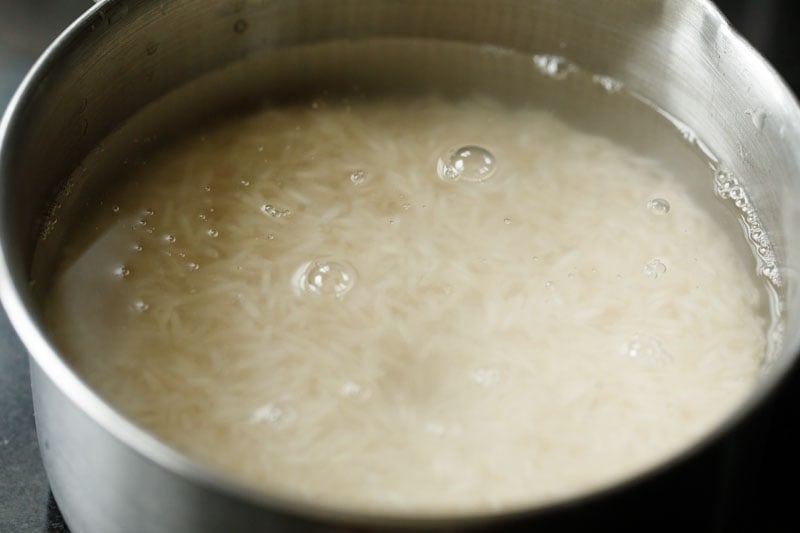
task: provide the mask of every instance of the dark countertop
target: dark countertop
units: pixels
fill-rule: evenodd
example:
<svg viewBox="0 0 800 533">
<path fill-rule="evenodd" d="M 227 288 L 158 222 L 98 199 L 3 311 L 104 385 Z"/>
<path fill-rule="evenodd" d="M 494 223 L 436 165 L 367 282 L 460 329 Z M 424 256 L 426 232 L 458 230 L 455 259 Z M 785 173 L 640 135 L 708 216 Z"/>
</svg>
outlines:
<svg viewBox="0 0 800 533">
<path fill-rule="evenodd" d="M 4 313 L 0 310 L 0 533 L 63 532 L 68 531 L 51 497 L 39 454 L 36 438 L 26 355 Z M 793 429 L 800 420 L 800 377 L 795 376 L 777 398 L 760 479 L 760 499 L 753 504 L 759 531 L 800 531 L 800 519 L 796 516 L 793 490 L 784 482 L 800 478 L 800 437 Z M 25 72 L 49 42 L 90 4 L 90 0 L 0 0 L 0 110 L 4 108 Z M 800 94 L 800 35 L 795 24 L 800 14 L 800 4 L 794 0 L 719 0 L 718 4 L 734 24 L 776 67 L 795 90 Z"/>
</svg>

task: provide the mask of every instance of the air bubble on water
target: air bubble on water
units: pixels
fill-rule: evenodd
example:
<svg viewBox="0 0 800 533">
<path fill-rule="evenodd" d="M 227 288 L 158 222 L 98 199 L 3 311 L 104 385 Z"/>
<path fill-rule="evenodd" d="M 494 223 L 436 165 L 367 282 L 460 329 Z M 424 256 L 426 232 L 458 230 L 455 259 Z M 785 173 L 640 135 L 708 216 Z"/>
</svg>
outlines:
<svg viewBox="0 0 800 533">
<path fill-rule="evenodd" d="M 577 70 L 573 64 L 564 58 L 560 56 L 544 54 L 535 54 L 532 59 L 534 64 L 541 73 L 549 77 L 556 79 L 564 79 Z"/>
<path fill-rule="evenodd" d="M 165 236 L 164 234 L 163 240 L 168 243 L 174 243 L 176 242 L 176 238 L 174 235 L 170 234 L 166 234 Z"/>
<path fill-rule="evenodd" d="M 291 424 L 296 418 L 296 414 L 292 408 L 282 404 L 276 403 L 267 403 L 254 411 L 251 417 L 251 424 L 266 424 L 277 430 L 283 429 Z"/>
<path fill-rule="evenodd" d="M 734 187 L 730 187 L 728 191 L 728 195 L 731 199 L 735 200 L 739 200 L 743 198 L 744 196 L 744 192 L 742 188 L 738 186 L 732 186 Z"/>
<path fill-rule="evenodd" d="M 133 250 L 137 252 L 141 252 L 143 249 L 142 245 L 139 243 L 134 243 L 132 247 Z"/>
<path fill-rule="evenodd" d="M 203 187 L 203 190 L 206 192 L 210 192 L 212 191 L 212 187 L 209 185 L 207 185 Z"/>
<path fill-rule="evenodd" d="M 143 210 L 143 215 L 146 216 L 151 216 L 155 214 L 154 210 L 147 208 Z"/>
<path fill-rule="evenodd" d="M 409 203 L 405 203 L 401 206 L 403 210 L 407 211 L 411 208 L 411 204 Z"/>
<path fill-rule="evenodd" d="M 592 78 L 593 82 L 599 85 L 606 91 L 609 93 L 615 93 L 620 91 L 623 87 L 623 83 L 609 76 L 599 75 L 594 75 Z"/>
<path fill-rule="evenodd" d="M 762 109 L 752 109 L 744 111 L 750 118 L 753 124 L 758 130 L 762 130 L 764 126 L 767 117 L 767 113 Z"/>
<path fill-rule="evenodd" d="M 478 48 L 481 53 L 498 57 L 511 55 L 515 52 L 507 48 L 493 44 L 483 44 Z"/>
<path fill-rule="evenodd" d="M 117 213 L 120 211 L 120 207 L 118 205 L 114 205 L 113 207 L 112 205 L 112 212 Z"/>
<path fill-rule="evenodd" d="M 306 294 L 333 297 L 340 299 L 353 288 L 357 280 L 357 273 L 354 267 L 343 261 L 312 261 L 303 265 L 298 269 L 293 277 L 293 284 L 298 294 Z"/>
<path fill-rule="evenodd" d="M 131 304 L 131 308 L 135 311 L 141 313 L 145 312 L 149 309 L 149 305 L 143 301 L 141 300 L 136 300 Z"/>
<path fill-rule="evenodd" d="M 695 132 L 688 126 L 683 124 L 679 124 L 678 129 L 684 139 L 689 143 L 694 144 L 697 140 L 697 136 Z"/>
<path fill-rule="evenodd" d="M 485 148 L 473 145 L 468 145 L 454 150 L 447 155 L 439 158 L 437 162 L 437 175 L 444 181 L 452 182 L 461 180 L 471 182 L 482 182 L 492 177 L 496 168 L 496 161 L 493 155 Z"/>
<path fill-rule="evenodd" d="M 275 239 L 275 235 L 271 233 L 270 232 L 267 236 L 268 240 L 273 240 Z"/>
<path fill-rule="evenodd" d="M 364 399 L 369 397 L 370 395 L 369 391 L 359 384 L 355 382 L 351 381 L 347 381 L 342 384 L 340 390 L 340 394 L 345 397 L 355 398 L 359 398 Z"/>
<path fill-rule="evenodd" d="M 429 433 L 440 436 L 444 434 L 446 430 L 445 426 L 438 422 L 430 421 L 425 424 L 425 430 Z"/>
<path fill-rule="evenodd" d="M 130 275 L 131 271 L 128 267 L 124 265 L 120 265 L 114 269 L 113 273 L 116 277 L 121 278 L 126 278 Z"/>
<path fill-rule="evenodd" d="M 470 374 L 471 380 L 481 386 L 488 387 L 497 384 L 500 380 L 500 374 L 498 370 L 493 368 L 479 368 L 473 370 Z"/>
<path fill-rule="evenodd" d="M 274 218 L 279 218 L 286 217 L 292 214 L 290 209 L 281 209 L 274 206 L 270 204 L 265 204 L 261 206 L 261 211 L 265 214 Z"/>
<path fill-rule="evenodd" d="M 247 187 L 249 187 L 251 183 L 250 182 L 249 180 L 243 179 L 240 182 L 242 186 Z"/>
<path fill-rule="evenodd" d="M 546 281 L 544 285 L 545 288 L 547 289 L 551 289 L 555 288 L 555 283 L 552 281 Z"/>
<path fill-rule="evenodd" d="M 366 171 L 358 169 L 360 170 L 355 170 L 350 174 L 349 178 L 351 182 L 355 185 L 359 185 L 363 184 L 366 180 Z"/>
<path fill-rule="evenodd" d="M 195 271 L 199 270 L 200 266 L 198 263 L 191 261 L 186 264 L 186 268 L 191 271 Z"/>
<path fill-rule="evenodd" d="M 199 215 L 198 213 L 198 218 L 203 221 L 206 221 L 207 219 L 207 215 L 200 213 Z"/>
<path fill-rule="evenodd" d="M 652 260 L 646 264 L 643 270 L 648 277 L 652 279 L 656 279 L 660 276 L 666 273 L 667 269 L 666 265 L 658 258 Z"/>
<path fill-rule="evenodd" d="M 622 354 L 628 357 L 650 365 L 658 366 L 662 366 L 671 362 L 672 358 L 670 354 L 664 349 L 658 339 L 642 335 L 634 335 L 631 341 L 622 346 Z"/>
<path fill-rule="evenodd" d="M 219 234 L 218 230 L 211 228 L 212 229 L 208 229 L 207 232 L 208 236 L 213 237 L 211 238 L 216 238 L 220 235 Z"/>
<path fill-rule="evenodd" d="M 509 217 L 505 217 L 503 221 L 505 225 L 510 225 L 512 223 L 512 219 Z"/>
<path fill-rule="evenodd" d="M 652 213 L 656 215 L 664 215 L 668 214 L 671 208 L 670 204 L 667 200 L 660 198 L 656 198 L 651 200 L 647 204 L 647 209 Z"/>
<path fill-rule="evenodd" d="M 259 152 L 263 152 L 264 150 L 264 146 L 262 145 L 258 145 L 257 147 L 257 151 Z"/>
</svg>

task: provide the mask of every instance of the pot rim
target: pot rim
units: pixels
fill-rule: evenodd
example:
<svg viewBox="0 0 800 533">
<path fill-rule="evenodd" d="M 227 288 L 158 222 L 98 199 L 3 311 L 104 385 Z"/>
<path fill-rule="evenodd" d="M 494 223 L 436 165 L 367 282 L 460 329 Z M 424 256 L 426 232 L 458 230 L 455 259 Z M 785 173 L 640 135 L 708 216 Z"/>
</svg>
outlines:
<svg viewBox="0 0 800 533">
<path fill-rule="evenodd" d="M 360 511 L 348 507 L 297 500 L 279 492 L 255 488 L 196 460 L 162 442 L 127 418 L 99 396 L 65 363 L 40 327 L 21 294 L 28 288 L 26 283 L 17 283 L 8 260 L 8 243 L 4 239 L 0 243 L 0 301 L 15 331 L 24 345 L 31 359 L 66 396 L 93 421 L 126 446 L 163 469 L 209 490 L 242 500 L 265 510 L 275 510 L 324 521 L 389 526 L 448 526 L 454 524 L 477 524 L 488 521 L 525 518 L 585 505 L 636 487 L 699 454 L 748 418 L 787 377 L 796 364 L 800 350 L 800 330 L 786 337 L 781 356 L 772 369 L 738 409 L 702 437 L 673 455 L 639 472 L 579 493 L 574 496 L 535 504 L 517 504 L 500 510 L 427 512 L 414 514 L 409 512 Z M 69 54 L 72 46 L 84 38 L 106 9 L 125 0 L 95 0 L 94 4 L 62 32 L 46 49 L 26 75 L 8 104 L 0 123 L 0 180 L 11 179 L 4 173 L 13 145 L 11 141 L 20 125 L 19 113 L 32 101 L 35 89 L 47 76 L 51 68 Z M 750 61 L 763 65 L 767 79 L 775 88 L 773 97 L 789 110 L 800 125 L 800 107 L 795 96 L 777 72 L 729 23 L 719 9 L 709 0 L 693 0 L 713 23 L 715 32 L 724 34 Z M 6 188 L 0 186 L 0 206 L 9 202 Z M 10 232 L 5 220 L 0 216 L 0 237 Z"/>
</svg>

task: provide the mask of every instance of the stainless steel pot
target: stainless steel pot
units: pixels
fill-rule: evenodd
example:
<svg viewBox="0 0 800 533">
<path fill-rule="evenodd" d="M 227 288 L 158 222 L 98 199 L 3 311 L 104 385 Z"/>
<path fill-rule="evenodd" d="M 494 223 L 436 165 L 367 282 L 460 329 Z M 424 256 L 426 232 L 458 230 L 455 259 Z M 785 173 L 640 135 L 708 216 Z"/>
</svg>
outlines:
<svg viewBox="0 0 800 533">
<path fill-rule="evenodd" d="M 396 527 L 445 529 L 499 525 L 546 530 L 572 530 L 580 525 L 646 528 L 691 525 L 707 530 L 728 528 L 746 506 L 748 471 L 753 467 L 768 399 L 794 365 L 800 341 L 800 297 L 797 272 L 800 260 L 800 108 L 778 76 L 729 26 L 712 4 L 702 0 L 208 0 L 107 0 L 91 9 L 53 43 L 24 81 L 0 124 L 0 295 L 11 320 L 30 353 L 32 382 L 40 447 L 53 491 L 69 525 L 75 532 L 322 530 L 383 530 Z M 373 37 L 420 38 L 496 45 L 529 53 L 562 53 L 589 71 L 608 74 L 690 126 L 727 168 L 741 176 L 772 237 L 782 274 L 786 337 L 781 356 L 747 404 L 721 428 L 698 445 L 647 474 L 613 488 L 566 503 L 514 513 L 422 518 L 345 513 L 332 509 L 305 505 L 246 489 L 170 449 L 126 420 L 82 383 L 59 356 L 42 329 L 41 301 L 29 282 L 34 250 L 44 213 L 52 210 L 53 194 L 95 145 L 134 113 L 176 87 L 263 49 L 281 50 L 338 39 L 360 40 Z M 753 110 L 767 121 L 754 129 Z"/>
</svg>

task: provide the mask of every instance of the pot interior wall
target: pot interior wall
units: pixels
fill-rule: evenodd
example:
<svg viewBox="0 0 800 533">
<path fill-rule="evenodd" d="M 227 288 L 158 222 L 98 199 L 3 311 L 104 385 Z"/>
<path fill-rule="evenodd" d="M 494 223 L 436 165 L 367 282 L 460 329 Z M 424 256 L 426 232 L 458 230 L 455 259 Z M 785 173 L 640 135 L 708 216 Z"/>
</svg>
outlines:
<svg viewBox="0 0 800 533">
<path fill-rule="evenodd" d="M 586 129 L 601 131 L 670 164 L 679 175 L 708 177 L 687 183 L 699 197 L 713 198 L 713 172 L 699 146 L 685 159 L 686 144 L 667 120 L 651 120 L 641 100 L 612 100 L 606 109 L 590 108 L 580 91 L 598 89 L 589 85 L 538 84 L 533 93 L 531 54 L 554 54 L 567 57 L 587 72 L 610 76 L 690 127 L 712 152 L 720 166 L 739 176 L 757 206 L 782 266 L 787 338 L 786 365 L 800 333 L 800 298 L 796 268 L 800 265 L 798 191 L 800 116 L 792 98 L 747 46 L 735 38 L 723 21 L 697 3 L 572 0 L 429 1 L 425 0 L 302 0 L 294 2 L 190 1 L 163 3 L 137 0 L 102 4 L 46 58 L 11 121 L 12 133 L 0 157 L 3 245 L 13 278 L 27 304 L 38 312 L 64 232 L 82 217 L 88 201 L 124 172 L 118 162 L 145 157 L 149 149 L 192 123 L 241 110 L 259 102 L 292 99 L 316 86 L 349 88 L 357 82 L 365 92 L 435 90 L 456 97 L 477 90 L 511 102 L 534 102 L 565 111 L 567 119 Z M 525 60 L 497 59 L 497 48 L 520 51 Z M 81 164 L 100 143 L 103 149 L 92 155 L 95 166 Z M 755 112 L 767 117 L 761 128 L 753 121 Z M 493 47 L 476 56 L 475 48 L 489 43 Z M 720 221 L 732 215 L 719 204 Z M 38 283 L 29 288 L 31 275 Z"/>
</svg>

